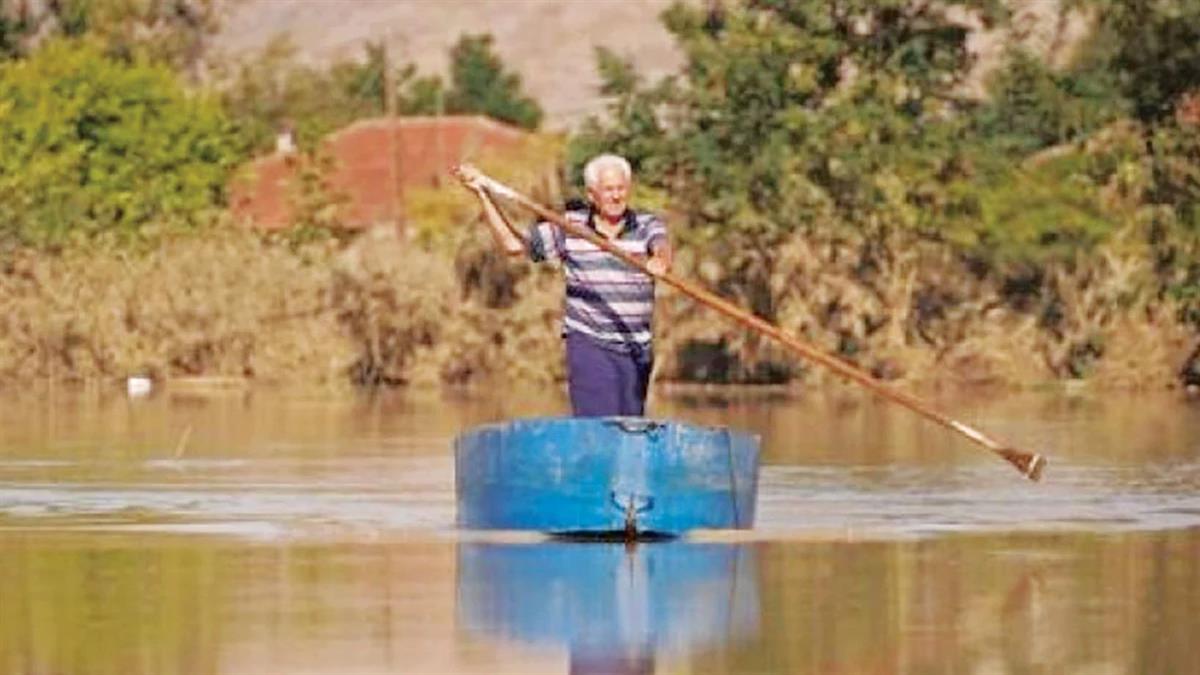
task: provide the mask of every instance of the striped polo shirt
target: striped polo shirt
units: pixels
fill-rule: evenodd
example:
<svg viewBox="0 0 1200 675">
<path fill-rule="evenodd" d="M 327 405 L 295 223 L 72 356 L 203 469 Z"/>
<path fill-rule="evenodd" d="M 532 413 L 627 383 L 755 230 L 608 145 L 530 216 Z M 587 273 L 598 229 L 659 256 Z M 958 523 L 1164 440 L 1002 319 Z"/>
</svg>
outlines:
<svg viewBox="0 0 1200 675">
<path fill-rule="evenodd" d="M 532 226 L 528 239 L 529 255 L 534 262 L 555 261 L 562 263 L 566 285 L 563 334 L 574 332 L 591 338 L 602 346 L 622 352 L 648 349 L 652 336 L 652 317 L 654 306 L 654 279 L 583 238 L 572 235 L 547 222 L 539 222 Z M 613 243 L 631 254 L 649 255 L 652 244 L 667 237 L 663 220 L 654 215 L 626 210 L 623 228 Z M 590 209 L 566 211 L 565 216 L 570 222 L 595 231 L 594 212 Z"/>
</svg>

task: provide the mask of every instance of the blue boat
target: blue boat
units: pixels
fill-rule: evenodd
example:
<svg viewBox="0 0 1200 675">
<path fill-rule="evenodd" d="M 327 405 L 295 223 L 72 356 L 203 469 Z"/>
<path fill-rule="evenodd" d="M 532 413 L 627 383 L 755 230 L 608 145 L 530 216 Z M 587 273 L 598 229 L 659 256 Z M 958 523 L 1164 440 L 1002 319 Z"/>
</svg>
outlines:
<svg viewBox="0 0 1200 675">
<path fill-rule="evenodd" d="M 640 418 L 532 418 L 482 426 L 459 435 L 455 441 L 458 526 L 470 529 L 532 530 L 561 535 L 622 534 L 627 537 L 676 536 L 694 529 L 737 529 L 753 527 L 758 478 L 759 437 L 727 429 Z"/>
</svg>

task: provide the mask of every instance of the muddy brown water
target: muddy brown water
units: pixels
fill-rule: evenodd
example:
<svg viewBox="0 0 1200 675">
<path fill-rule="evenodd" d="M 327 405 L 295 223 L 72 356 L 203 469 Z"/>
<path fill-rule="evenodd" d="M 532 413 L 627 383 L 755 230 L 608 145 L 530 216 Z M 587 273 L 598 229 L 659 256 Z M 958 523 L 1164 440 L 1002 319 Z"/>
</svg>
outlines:
<svg viewBox="0 0 1200 675">
<path fill-rule="evenodd" d="M 764 441 L 758 525 L 748 532 L 705 532 L 680 541 L 636 545 L 564 543 L 528 534 L 469 533 L 455 529 L 452 438 L 462 428 L 494 420 L 565 412 L 561 393 L 494 390 L 436 396 L 174 388 L 131 400 L 119 389 L 0 391 L 0 673 L 1049 673 L 1196 673 L 1195 642 L 1200 632 L 1200 404 L 1172 394 L 1037 393 L 994 397 L 947 394 L 928 399 L 941 410 L 1022 448 L 1045 453 L 1050 463 L 1042 484 L 1029 484 L 1003 461 L 905 410 L 842 388 L 810 394 L 727 389 L 655 391 L 653 415 L 755 431 Z"/>
</svg>

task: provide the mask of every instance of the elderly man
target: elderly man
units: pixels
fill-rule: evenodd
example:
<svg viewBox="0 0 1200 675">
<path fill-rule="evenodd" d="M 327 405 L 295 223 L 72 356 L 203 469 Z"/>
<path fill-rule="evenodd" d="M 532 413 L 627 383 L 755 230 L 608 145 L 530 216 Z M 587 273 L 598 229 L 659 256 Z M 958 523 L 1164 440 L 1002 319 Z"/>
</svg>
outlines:
<svg viewBox="0 0 1200 675">
<path fill-rule="evenodd" d="M 456 175 L 479 196 L 490 232 L 504 251 L 511 255 L 527 255 L 536 262 L 560 261 L 567 284 L 562 333 L 565 338 L 569 393 L 575 416 L 643 416 L 652 363 L 652 318 L 654 306 L 654 279 L 581 237 L 575 236 L 549 222 L 538 222 L 524 234 L 501 215 L 487 195 L 479 171 L 466 164 L 456 169 Z M 670 270 L 672 255 L 664 223 L 654 214 L 635 212 L 627 206 L 633 177 L 629 162 L 622 157 L 609 154 L 594 157 L 583 169 L 589 203 L 584 208 L 570 209 L 564 215 L 569 222 L 589 229 L 629 253 L 646 257 L 647 267 L 656 275 Z"/>
</svg>

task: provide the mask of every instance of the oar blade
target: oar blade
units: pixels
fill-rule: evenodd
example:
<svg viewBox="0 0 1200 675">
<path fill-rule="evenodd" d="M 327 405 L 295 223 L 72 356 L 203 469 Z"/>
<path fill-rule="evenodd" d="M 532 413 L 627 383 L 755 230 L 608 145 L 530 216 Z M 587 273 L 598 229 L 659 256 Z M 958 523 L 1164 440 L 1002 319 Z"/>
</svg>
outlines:
<svg viewBox="0 0 1200 675">
<path fill-rule="evenodd" d="M 1041 477 L 1046 465 L 1046 459 L 1040 454 L 1026 452 L 1010 447 L 997 449 L 998 454 L 1009 462 L 1024 476 L 1028 479 L 1035 482 L 1040 481 Z"/>
</svg>

